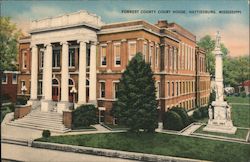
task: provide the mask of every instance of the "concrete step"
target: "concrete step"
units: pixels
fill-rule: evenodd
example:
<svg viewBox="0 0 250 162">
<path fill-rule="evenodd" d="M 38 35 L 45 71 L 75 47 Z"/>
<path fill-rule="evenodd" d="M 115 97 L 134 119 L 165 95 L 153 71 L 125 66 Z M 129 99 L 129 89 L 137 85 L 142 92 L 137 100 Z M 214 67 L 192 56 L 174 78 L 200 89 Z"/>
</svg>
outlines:
<svg viewBox="0 0 250 162">
<path fill-rule="evenodd" d="M 56 112 L 42 112 L 38 110 L 34 110 L 24 117 L 11 122 L 8 124 L 15 126 L 28 128 L 40 130 L 49 130 L 53 132 L 58 132 L 63 133 L 68 131 L 71 129 L 66 128 L 63 124 L 62 114 L 60 114 Z"/>
<path fill-rule="evenodd" d="M 64 126 L 62 122 L 58 122 L 48 121 L 39 120 L 25 119 L 22 119 L 14 121 L 17 123 L 29 123 L 43 125 L 58 126 Z"/>
<path fill-rule="evenodd" d="M 18 121 L 14 121 L 14 123 L 27 124 L 32 125 L 45 126 L 57 128 L 65 128 L 65 126 L 61 123 L 53 123 L 49 122 L 51 123 L 45 122 L 47 123 L 39 121 L 25 120 L 20 120 Z"/>
<path fill-rule="evenodd" d="M 35 119 L 33 120 L 37 119 L 44 120 L 53 121 L 58 122 L 56 121 L 61 121 L 62 122 L 63 121 L 62 117 L 54 117 L 40 116 L 32 115 L 28 115 L 24 117 L 26 118 Z"/>
<path fill-rule="evenodd" d="M 51 132 L 64 133 L 70 131 L 70 129 L 63 127 L 65 128 L 59 128 L 46 126 L 38 125 L 30 124 L 24 123 L 26 124 L 22 123 L 16 123 L 12 122 L 14 123 L 9 123 L 9 125 L 20 127 L 33 129 L 40 130 L 50 130 Z"/>
</svg>

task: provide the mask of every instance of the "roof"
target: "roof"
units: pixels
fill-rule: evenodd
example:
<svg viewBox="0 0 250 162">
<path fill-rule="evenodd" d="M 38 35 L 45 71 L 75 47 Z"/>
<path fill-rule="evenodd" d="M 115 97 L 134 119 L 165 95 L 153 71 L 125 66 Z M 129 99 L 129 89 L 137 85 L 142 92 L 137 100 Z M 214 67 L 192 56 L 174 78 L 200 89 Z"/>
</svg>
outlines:
<svg viewBox="0 0 250 162">
<path fill-rule="evenodd" d="M 250 80 L 248 80 L 244 81 L 244 82 L 239 85 L 241 86 L 250 86 Z"/>
</svg>

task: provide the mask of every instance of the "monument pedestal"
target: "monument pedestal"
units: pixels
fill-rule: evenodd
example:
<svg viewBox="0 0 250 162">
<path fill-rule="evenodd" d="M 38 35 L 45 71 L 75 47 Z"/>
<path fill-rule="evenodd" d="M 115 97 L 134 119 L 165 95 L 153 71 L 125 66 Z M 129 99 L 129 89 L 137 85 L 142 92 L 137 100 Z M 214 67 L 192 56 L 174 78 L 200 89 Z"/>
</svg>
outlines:
<svg viewBox="0 0 250 162">
<path fill-rule="evenodd" d="M 214 132 L 231 134 L 235 134 L 235 133 L 237 129 L 238 128 L 234 127 L 231 119 L 231 110 L 230 106 L 228 106 L 227 102 L 218 101 L 214 101 L 213 103 L 212 101 L 212 106 L 214 106 L 214 119 L 209 119 L 207 126 L 202 129 L 205 131 Z"/>
</svg>

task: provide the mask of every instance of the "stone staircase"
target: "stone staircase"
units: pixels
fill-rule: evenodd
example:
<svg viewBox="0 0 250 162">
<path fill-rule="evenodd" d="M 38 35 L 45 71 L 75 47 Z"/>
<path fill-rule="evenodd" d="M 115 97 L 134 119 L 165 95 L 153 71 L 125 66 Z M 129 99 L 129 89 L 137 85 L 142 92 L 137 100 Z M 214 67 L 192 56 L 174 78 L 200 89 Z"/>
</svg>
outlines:
<svg viewBox="0 0 250 162">
<path fill-rule="evenodd" d="M 52 111 L 53 112 L 42 112 L 39 110 L 34 110 L 24 117 L 10 122 L 9 125 L 27 128 L 41 130 L 50 130 L 51 132 L 64 133 L 70 131 L 70 129 L 66 128 L 63 124 L 63 119 L 62 114 Z"/>
</svg>

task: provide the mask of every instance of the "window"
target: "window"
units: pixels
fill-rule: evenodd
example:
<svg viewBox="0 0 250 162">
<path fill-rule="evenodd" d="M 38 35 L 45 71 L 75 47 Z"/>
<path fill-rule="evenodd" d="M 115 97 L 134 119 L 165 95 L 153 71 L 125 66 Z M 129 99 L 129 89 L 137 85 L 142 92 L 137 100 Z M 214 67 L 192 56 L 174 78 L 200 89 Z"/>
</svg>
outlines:
<svg viewBox="0 0 250 162">
<path fill-rule="evenodd" d="M 106 46 L 102 46 L 101 49 L 101 66 L 106 66 L 107 65 L 106 54 L 107 49 Z"/>
<path fill-rule="evenodd" d="M 115 61 L 114 59 L 115 63 L 115 66 L 120 66 L 121 64 L 120 50 L 120 44 L 115 44 L 114 47 L 114 51 Z"/>
<path fill-rule="evenodd" d="M 25 92 L 24 91 L 26 88 L 26 82 L 25 81 L 21 81 L 21 93 L 24 94 Z"/>
<path fill-rule="evenodd" d="M 26 69 L 27 67 L 27 52 L 28 51 L 24 50 L 22 52 L 22 61 L 23 69 Z"/>
<path fill-rule="evenodd" d="M 167 85 L 168 89 L 168 96 L 170 96 L 170 82 L 168 82 L 168 87 Z"/>
<path fill-rule="evenodd" d="M 172 47 L 170 47 L 169 52 L 169 68 L 172 69 L 172 63 L 173 51 Z"/>
<path fill-rule="evenodd" d="M 182 94 L 182 90 L 181 81 L 180 84 L 180 96 Z"/>
<path fill-rule="evenodd" d="M 144 43 L 143 50 L 143 58 L 146 62 L 147 49 L 148 47 L 146 43 Z"/>
<path fill-rule="evenodd" d="M 174 96 L 174 82 L 172 82 L 172 96 Z"/>
<path fill-rule="evenodd" d="M 130 60 L 135 56 L 136 52 L 136 42 L 129 42 L 129 60 Z"/>
<path fill-rule="evenodd" d="M 90 65 L 90 46 L 88 43 L 86 46 L 86 64 L 88 68 Z M 79 47 L 78 49 L 78 57 L 79 55 Z M 79 57 L 78 58 L 79 60 Z M 79 61 L 78 62 L 79 64 Z"/>
<path fill-rule="evenodd" d="M 104 82 L 100 82 L 100 98 L 105 98 L 105 82 L 103 81 Z"/>
<path fill-rule="evenodd" d="M 158 67 L 158 54 L 159 50 L 158 52 L 159 48 L 157 47 L 156 46 L 155 59 L 155 66 Z"/>
<path fill-rule="evenodd" d="M 119 83 L 118 81 L 114 82 L 113 83 L 113 98 L 116 99 L 118 95 Z"/>
<path fill-rule="evenodd" d="M 17 84 L 17 74 L 16 73 L 12 73 L 12 84 Z"/>
<path fill-rule="evenodd" d="M 52 62 L 52 66 L 53 68 L 57 68 L 60 67 L 60 49 L 54 49 L 53 52 Z"/>
<path fill-rule="evenodd" d="M 70 48 L 69 51 L 69 58 L 68 62 L 69 60 L 68 65 L 70 67 L 75 67 L 75 53 L 76 49 L 74 48 Z"/>
<path fill-rule="evenodd" d="M 2 78 L 2 84 L 7 84 L 8 81 L 7 74 L 3 73 Z"/>
<path fill-rule="evenodd" d="M 42 83 L 43 83 L 40 79 L 38 82 L 38 95 L 42 95 L 43 93 L 43 87 L 42 89 L 43 85 Z"/>
<path fill-rule="evenodd" d="M 38 66 L 42 69 L 44 65 L 44 49 L 40 49 L 39 54 L 39 65 L 41 66 Z"/>
<path fill-rule="evenodd" d="M 176 94 L 178 97 L 179 94 L 179 90 L 178 81 L 176 84 Z"/>
<path fill-rule="evenodd" d="M 168 46 L 166 46 L 165 49 L 165 67 L 168 67 L 168 58 L 169 60 L 168 55 L 169 55 Z"/>
<path fill-rule="evenodd" d="M 160 82 L 157 82 L 156 89 L 157 90 L 156 95 L 157 99 L 161 98 L 160 97 Z"/>
<path fill-rule="evenodd" d="M 149 62 L 151 65 L 152 61 L 152 58 L 153 46 L 150 46 L 149 55 Z"/>
</svg>

